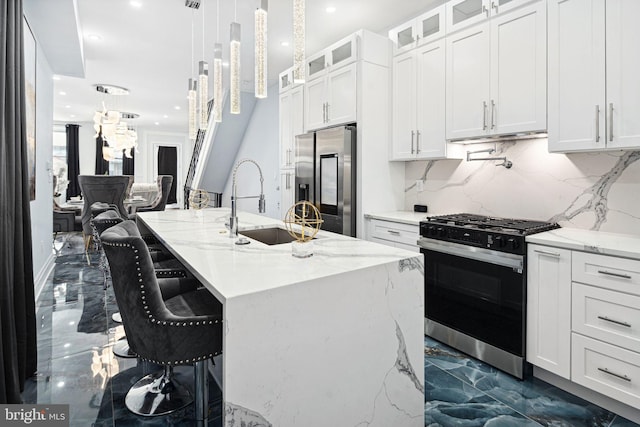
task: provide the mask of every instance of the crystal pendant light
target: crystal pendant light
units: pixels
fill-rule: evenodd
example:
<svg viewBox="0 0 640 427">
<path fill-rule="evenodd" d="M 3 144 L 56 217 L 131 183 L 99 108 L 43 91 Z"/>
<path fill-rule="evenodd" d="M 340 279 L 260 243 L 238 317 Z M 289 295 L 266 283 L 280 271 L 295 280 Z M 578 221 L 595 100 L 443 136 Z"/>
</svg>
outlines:
<svg viewBox="0 0 640 427">
<path fill-rule="evenodd" d="M 267 98 L 267 18 L 268 0 L 261 0 L 259 8 L 255 10 L 255 98 Z"/>
<path fill-rule="evenodd" d="M 198 91 L 199 95 L 199 107 L 198 105 L 199 113 L 199 128 L 202 130 L 206 130 L 208 123 L 208 104 L 207 106 L 208 98 L 208 63 L 204 61 L 200 61 L 199 64 Z"/>
<path fill-rule="evenodd" d="M 196 118 L 197 114 L 196 107 L 196 87 L 197 85 L 195 80 L 189 77 L 188 103 L 188 125 L 189 139 L 195 140 L 197 136 L 197 122 Z"/>
<path fill-rule="evenodd" d="M 241 40 L 241 28 L 240 24 L 232 21 L 230 29 L 230 114 L 240 114 L 240 62 Z"/>
<path fill-rule="evenodd" d="M 294 52 L 294 58 L 293 81 L 296 83 L 304 83 L 305 79 L 305 0 L 293 0 L 293 8 Z"/>
<path fill-rule="evenodd" d="M 223 91 L 222 78 L 223 74 L 222 55 L 222 45 L 219 43 L 215 43 L 214 48 L 213 75 L 213 82 L 214 86 L 213 91 L 213 114 L 215 122 L 222 122 L 222 111 Z"/>
</svg>

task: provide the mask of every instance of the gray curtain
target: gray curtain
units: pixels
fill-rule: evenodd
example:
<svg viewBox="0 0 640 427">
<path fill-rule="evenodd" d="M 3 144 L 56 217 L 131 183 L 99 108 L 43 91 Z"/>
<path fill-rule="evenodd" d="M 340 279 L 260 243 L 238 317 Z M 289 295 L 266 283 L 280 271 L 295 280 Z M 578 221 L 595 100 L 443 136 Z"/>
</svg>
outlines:
<svg viewBox="0 0 640 427">
<path fill-rule="evenodd" d="M 26 114 L 25 103 L 22 0 L 0 0 L 0 289 L 0 403 L 21 403 L 20 391 L 24 389 L 25 379 L 33 375 L 36 369 L 36 330 L 30 211 L 26 131 L 25 118 Z"/>
<path fill-rule="evenodd" d="M 78 175 L 80 174 L 79 161 L 79 125 L 75 124 L 66 124 L 66 138 L 67 160 L 67 178 L 69 182 L 66 194 L 66 201 L 73 197 L 80 195 L 81 191 L 78 182 Z"/>
</svg>

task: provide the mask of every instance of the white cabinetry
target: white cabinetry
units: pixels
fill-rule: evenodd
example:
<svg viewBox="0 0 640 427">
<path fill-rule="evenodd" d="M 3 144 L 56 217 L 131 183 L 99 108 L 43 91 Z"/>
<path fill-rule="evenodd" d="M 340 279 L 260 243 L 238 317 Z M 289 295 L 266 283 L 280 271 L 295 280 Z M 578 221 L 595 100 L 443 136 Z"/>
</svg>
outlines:
<svg viewBox="0 0 640 427">
<path fill-rule="evenodd" d="M 446 158 L 461 158 L 461 151 L 448 145 L 445 138 L 445 41 L 441 39 L 395 57 L 393 67 L 393 123 L 392 160 L 404 160 Z"/>
<path fill-rule="evenodd" d="M 570 379 L 570 357 L 571 313 L 569 309 L 571 305 L 571 251 L 565 249 L 553 248 L 538 245 L 528 244 L 527 306 L 527 341 L 526 345 L 527 361 L 566 379 Z"/>
<path fill-rule="evenodd" d="M 356 91 L 357 75 L 357 65 L 354 63 L 358 57 L 358 35 L 352 35 L 315 55 L 307 60 L 307 79 L 309 80 L 305 86 L 306 130 L 312 130 L 345 123 L 355 122 L 357 117 L 356 105 L 357 101 Z"/>
<path fill-rule="evenodd" d="M 295 162 L 295 154 L 294 150 L 295 136 L 304 133 L 304 87 L 301 85 L 294 85 L 292 78 L 292 68 L 280 74 L 279 117 L 279 163 L 281 178 L 280 188 L 281 194 L 280 207 L 281 215 L 285 214 L 287 209 L 292 205 L 294 198 L 293 182 Z"/>
<path fill-rule="evenodd" d="M 433 41 L 444 36 L 445 26 L 445 16 L 446 6 L 442 5 L 431 10 L 389 31 L 389 37 L 394 43 L 395 54 L 406 51 Z"/>
<path fill-rule="evenodd" d="M 534 244 L 529 243 L 528 250 L 527 359 L 530 363 L 634 408 L 640 407 L 640 261 L 629 259 Z"/>
<path fill-rule="evenodd" d="M 640 27 L 637 23 L 637 18 L 640 14 L 640 3 L 636 0 L 549 0 L 549 102 L 549 151 L 556 152 L 589 151 L 608 149 L 631 149 L 640 147 L 640 69 L 640 50 L 637 46 L 637 41 L 640 37 Z"/>
<path fill-rule="evenodd" d="M 371 218 L 367 218 L 367 232 L 366 234 L 367 240 L 391 246 L 410 250 L 416 252 L 420 252 L 417 242 L 419 238 L 419 225 L 414 225 Z"/>
<path fill-rule="evenodd" d="M 546 10 L 544 2 L 539 1 L 498 15 L 488 20 L 483 12 L 477 20 L 481 22 L 446 37 L 447 59 L 446 75 L 447 79 L 447 122 L 446 138 L 452 140 L 489 136 L 542 131 L 546 129 Z M 453 10 L 446 13 L 449 20 L 457 12 Z M 455 8 L 457 4 L 446 3 L 451 8 Z"/>
<path fill-rule="evenodd" d="M 447 19 L 446 28 L 448 33 L 457 31 L 475 23 L 481 22 L 490 17 L 503 13 L 527 3 L 533 0 L 452 0 L 446 3 L 446 15 Z"/>
</svg>

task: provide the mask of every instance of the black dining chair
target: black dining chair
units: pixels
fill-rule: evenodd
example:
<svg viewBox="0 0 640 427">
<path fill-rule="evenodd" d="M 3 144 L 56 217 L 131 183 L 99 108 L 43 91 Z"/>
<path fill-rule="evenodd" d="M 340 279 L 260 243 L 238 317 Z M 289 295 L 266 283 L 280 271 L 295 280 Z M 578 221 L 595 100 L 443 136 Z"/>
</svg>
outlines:
<svg viewBox="0 0 640 427">
<path fill-rule="evenodd" d="M 145 376 L 129 389 L 124 403 L 131 412 L 146 416 L 168 414 L 189 404 L 192 400 L 191 395 L 186 387 L 178 383 L 173 376 L 173 365 L 195 364 L 196 388 L 196 420 L 206 420 L 208 408 L 207 387 L 208 371 L 206 367 L 209 359 L 222 353 L 223 325 L 223 306 L 207 289 L 200 288 L 164 299 L 154 269 L 150 254 L 134 222 L 127 220 L 104 231 L 101 236 L 101 242 L 111 268 L 113 288 L 122 317 L 125 331 L 132 350 L 142 359 L 165 366 L 163 372 Z"/>
<path fill-rule="evenodd" d="M 149 206 L 145 206 L 138 208 L 136 208 L 135 212 L 160 211 L 165 210 L 167 202 L 173 181 L 173 176 L 169 175 L 160 175 L 157 177 L 158 191 L 155 199 L 151 202 Z"/>
</svg>

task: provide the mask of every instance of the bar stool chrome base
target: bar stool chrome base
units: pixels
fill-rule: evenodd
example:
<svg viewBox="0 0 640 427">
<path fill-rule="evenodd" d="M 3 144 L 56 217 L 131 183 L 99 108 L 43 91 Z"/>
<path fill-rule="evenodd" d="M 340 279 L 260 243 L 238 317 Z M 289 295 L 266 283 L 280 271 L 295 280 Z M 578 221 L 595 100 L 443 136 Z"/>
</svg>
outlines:
<svg viewBox="0 0 640 427">
<path fill-rule="evenodd" d="M 122 338 L 115 343 L 112 348 L 112 352 L 118 357 L 125 358 L 136 358 L 137 354 L 131 350 L 131 349 L 126 338 Z"/>
<path fill-rule="evenodd" d="M 129 390 L 125 398 L 125 404 L 128 409 L 135 414 L 143 416 L 157 416 L 169 414 L 187 406 L 193 402 L 193 398 L 188 389 L 173 378 L 173 368 L 170 366 L 165 366 L 163 371 L 156 372 L 144 377 L 134 384 Z"/>
</svg>

